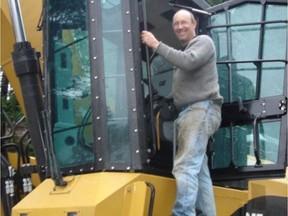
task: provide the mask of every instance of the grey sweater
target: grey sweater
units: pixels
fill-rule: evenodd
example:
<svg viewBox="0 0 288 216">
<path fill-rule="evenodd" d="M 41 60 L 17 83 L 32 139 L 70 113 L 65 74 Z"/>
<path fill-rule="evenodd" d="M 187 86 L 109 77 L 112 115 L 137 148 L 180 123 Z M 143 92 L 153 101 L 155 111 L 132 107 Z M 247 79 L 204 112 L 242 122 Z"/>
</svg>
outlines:
<svg viewBox="0 0 288 216">
<path fill-rule="evenodd" d="M 197 102 L 207 100 L 216 100 L 222 103 L 223 99 L 219 92 L 218 77 L 216 62 L 216 56 L 214 43 L 210 37 L 205 35 L 200 35 L 192 39 L 187 46 L 184 51 L 174 49 L 161 42 L 156 51 L 161 55 L 176 68 L 174 72 L 172 93 L 175 106 L 179 109 L 184 106 Z"/>
</svg>

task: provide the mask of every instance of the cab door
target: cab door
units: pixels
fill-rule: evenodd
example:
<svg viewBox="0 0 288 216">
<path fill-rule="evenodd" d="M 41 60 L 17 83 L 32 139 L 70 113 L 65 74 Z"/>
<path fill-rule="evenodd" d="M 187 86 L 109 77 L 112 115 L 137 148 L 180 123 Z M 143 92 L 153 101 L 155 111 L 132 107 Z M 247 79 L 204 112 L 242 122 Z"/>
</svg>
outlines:
<svg viewBox="0 0 288 216">
<path fill-rule="evenodd" d="M 222 109 L 222 123 L 221 127 L 214 137 L 215 141 L 210 147 L 209 151 L 210 157 L 210 164 L 213 180 L 217 184 L 247 189 L 247 179 L 254 177 L 275 176 L 284 176 L 287 165 L 287 64 L 287 3 L 276 1 L 265 1 L 265 3 L 258 1 L 230 1 L 208 9 L 213 14 L 210 18 L 210 23 L 206 29 L 215 42 L 218 58 L 217 62 L 221 94 L 224 98 L 224 103 Z"/>
</svg>

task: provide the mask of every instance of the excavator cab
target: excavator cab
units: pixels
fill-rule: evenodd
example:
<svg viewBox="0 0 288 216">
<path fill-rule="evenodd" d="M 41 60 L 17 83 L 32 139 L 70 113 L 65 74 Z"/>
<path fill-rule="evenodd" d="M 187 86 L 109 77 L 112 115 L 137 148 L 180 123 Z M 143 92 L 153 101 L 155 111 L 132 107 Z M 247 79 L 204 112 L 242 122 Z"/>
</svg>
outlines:
<svg viewBox="0 0 288 216">
<path fill-rule="evenodd" d="M 150 1 L 128 2 L 116 0 L 112 1 L 60 1 L 49 0 L 45 9 L 44 34 L 45 46 L 44 50 L 45 74 L 46 104 L 49 111 L 53 144 L 57 161 L 64 175 L 99 171 L 104 170 L 158 172 L 159 169 L 167 175 L 171 175 L 173 155 L 173 121 L 175 117 L 171 95 L 173 67 L 160 56 L 140 43 L 140 32 L 144 29 L 151 31 L 158 37 L 170 45 L 181 48 L 172 30 L 171 23 L 176 8 L 164 1 L 154 2 Z M 197 16 L 199 28 L 208 22 L 208 15 Z M 189 5 L 200 9 L 206 3 L 201 4 L 192 3 Z M 153 9 L 156 3 L 158 10 Z"/>
<path fill-rule="evenodd" d="M 287 2 L 276 0 L 257 1 L 232 0 L 212 7 L 205 1 L 177 0 L 144 0 L 140 1 L 116 0 L 87 1 L 71 0 L 48 0 L 43 2 L 43 88 L 43 110 L 36 111 L 43 114 L 43 129 L 39 140 L 34 139 L 35 157 L 44 182 L 37 187 L 13 209 L 13 215 L 88 215 L 125 215 L 161 215 L 168 215 L 171 211 L 175 195 L 175 184 L 171 171 L 177 146 L 175 139 L 174 121 L 177 116 L 171 95 L 174 68 L 160 56 L 139 42 L 142 29 L 152 31 L 159 40 L 179 50 L 181 46 L 173 32 L 171 23 L 174 13 L 180 8 L 193 9 L 197 24 L 197 34 L 208 34 L 214 41 L 216 48 L 220 90 L 224 100 L 222 108 L 222 125 L 210 141 L 207 150 L 218 215 L 257 215 L 267 211 L 271 215 L 284 215 L 287 210 L 287 42 Z M 63 175 L 66 183 L 54 185 L 50 178 L 58 180 Z M 275 199 L 278 204 L 275 210 Z"/>
<path fill-rule="evenodd" d="M 285 41 L 285 18 L 286 4 L 268 0 L 264 5 L 258 2 L 247 3 L 231 2 L 210 8 L 206 2 L 178 1 L 163 2 L 141 1 L 136 3 L 117 1 L 63 1 L 59 2 L 50 0 L 46 9 L 44 42 L 45 76 L 50 78 L 45 83 L 47 95 L 46 103 L 50 110 L 53 141 L 57 160 L 64 173 L 85 172 L 105 170 L 152 170 L 158 168 L 171 172 L 173 153 L 173 121 L 175 117 L 171 95 L 173 67 L 160 56 L 140 44 L 139 38 L 140 32 L 144 29 L 151 31 L 163 42 L 175 48 L 182 48 L 172 30 L 171 21 L 177 7 L 181 6 L 207 10 L 207 14 L 195 12 L 198 25 L 197 34 L 209 34 L 215 42 L 217 53 L 220 90 L 224 98 L 222 127 L 215 135 L 208 151 L 212 173 L 215 179 L 231 178 L 231 172 L 235 172 L 244 179 L 252 173 L 261 175 L 266 172 L 285 173 L 286 123 L 286 96 L 287 46 L 277 45 Z M 270 38 L 274 38 L 272 47 Z M 257 13 L 250 12 L 254 8 Z M 241 13 L 247 15 L 243 19 Z"/>
<path fill-rule="evenodd" d="M 84 173 L 104 170 L 119 171 L 143 170 L 149 162 L 149 156 L 153 151 L 153 137 L 146 134 L 154 134 L 154 126 L 147 124 L 151 109 L 148 86 L 153 84 L 145 82 L 147 75 L 143 76 L 146 66 L 142 58 L 142 53 L 140 41 L 140 24 L 143 20 L 141 4 L 137 2 L 133 3 L 124 1 L 60 1 L 51 0 L 46 8 L 46 19 L 44 23 L 44 39 L 46 47 L 44 54 L 45 64 L 45 76 L 50 78 L 45 83 L 47 94 L 46 103 L 49 110 L 53 143 L 57 161 L 64 175 L 75 173 Z"/>
</svg>

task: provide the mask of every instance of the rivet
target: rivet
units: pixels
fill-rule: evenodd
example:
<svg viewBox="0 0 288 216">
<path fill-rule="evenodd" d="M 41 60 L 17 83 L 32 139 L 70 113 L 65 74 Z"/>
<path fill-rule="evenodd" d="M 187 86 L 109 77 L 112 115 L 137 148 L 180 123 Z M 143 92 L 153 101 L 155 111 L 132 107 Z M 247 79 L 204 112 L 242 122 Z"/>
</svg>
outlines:
<svg viewBox="0 0 288 216">
<path fill-rule="evenodd" d="M 99 96 L 94 97 L 97 99 L 99 99 Z"/>
<path fill-rule="evenodd" d="M 96 138 L 99 140 L 101 140 L 101 137 Z"/>
<path fill-rule="evenodd" d="M 133 112 L 137 111 L 136 110 L 136 108 L 133 108 Z"/>
<path fill-rule="evenodd" d="M 138 133 L 138 129 L 134 129 L 135 134 L 137 131 Z"/>
<path fill-rule="evenodd" d="M 94 36 L 93 38 L 94 42 L 96 39 Z"/>
<path fill-rule="evenodd" d="M 126 14 L 129 14 L 131 12 L 127 11 L 126 10 Z"/>
<path fill-rule="evenodd" d="M 130 48 L 129 51 L 130 52 L 133 50 Z"/>
<path fill-rule="evenodd" d="M 114 166 L 112 166 L 111 169 L 114 169 Z"/>
<path fill-rule="evenodd" d="M 130 89 L 133 91 L 135 91 L 135 88 Z"/>
<path fill-rule="evenodd" d="M 93 2 L 95 1 L 91 1 L 91 4 L 95 3 Z"/>
<path fill-rule="evenodd" d="M 102 158 L 97 159 L 100 161 L 102 161 Z"/>
<path fill-rule="evenodd" d="M 130 167 L 125 168 L 128 170 L 130 170 Z"/>
<path fill-rule="evenodd" d="M 137 155 L 140 151 L 138 150 L 136 150 Z"/>
<path fill-rule="evenodd" d="M 98 79 L 98 76 L 93 77 L 96 79 Z"/>
<path fill-rule="evenodd" d="M 132 68 L 130 68 L 131 73 L 134 69 Z"/>
<path fill-rule="evenodd" d="M 130 29 L 126 31 L 129 33 L 132 31 Z"/>
<path fill-rule="evenodd" d="M 93 22 L 96 20 L 94 19 L 90 20 Z"/>
<path fill-rule="evenodd" d="M 100 118 L 100 116 L 97 116 L 96 119 L 99 120 Z"/>
<path fill-rule="evenodd" d="M 95 56 L 92 58 L 95 60 L 98 58 Z"/>
</svg>

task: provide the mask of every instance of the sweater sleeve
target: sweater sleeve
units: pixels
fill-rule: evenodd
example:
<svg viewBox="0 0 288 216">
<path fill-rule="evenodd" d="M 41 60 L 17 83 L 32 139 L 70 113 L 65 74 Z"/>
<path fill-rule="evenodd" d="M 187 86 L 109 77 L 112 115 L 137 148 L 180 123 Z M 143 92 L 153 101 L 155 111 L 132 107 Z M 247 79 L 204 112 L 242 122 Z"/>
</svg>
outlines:
<svg viewBox="0 0 288 216">
<path fill-rule="evenodd" d="M 163 43 L 160 43 L 156 51 L 158 53 L 161 55 L 174 66 L 181 69 L 181 70 L 188 71 L 192 71 L 200 67 L 206 63 L 211 57 L 215 52 L 215 48 L 213 42 L 211 38 L 205 35 L 201 35 L 194 38 L 188 45 L 184 51 L 178 50 L 175 49 Z"/>
</svg>

